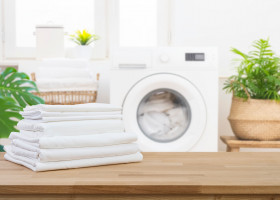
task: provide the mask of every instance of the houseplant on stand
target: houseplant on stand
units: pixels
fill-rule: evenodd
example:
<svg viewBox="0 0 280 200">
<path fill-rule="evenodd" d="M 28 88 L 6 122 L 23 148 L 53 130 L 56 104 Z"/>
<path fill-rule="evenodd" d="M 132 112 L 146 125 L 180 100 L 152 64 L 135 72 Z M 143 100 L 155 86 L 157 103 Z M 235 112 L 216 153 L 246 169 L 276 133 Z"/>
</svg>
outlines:
<svg viewBox="0 0 280 200">
<path fill-rule="evenodd" d="M 90 59 L 92 55 L 92 51 L 93 47 L 89 45 L 91 44 L 99 39 L 99 36 L 90 33 L 85 30 L 80 31 L 79 29 L 75 34 L 71 35 L 70 34 L 70 39 L 77 44 L 79 45 L 75 47 L 75 55 L 77 58 L 81 58 L 89 60 Z"/>
<path fill-rule="evenodd" d="M 44 100 L 38 97 L 31 93 L 32 92 L 38 91 L 36 84 L 33 81 L 29 80 L 29 76 L 27 74 L 19 72 L 15 69 L 10 67 L 3 71 L 0 75 L 0 138 L 8 138 L 11 132 L 16 132 L 18 131 L 15 127 L 18 121 L 22 119 L 21 115 L 19 113 L 25 107 L 28 105 L 33 105 L 40 104 L 44 103 Z M 0 151 L 3 151 L 3 147 L 4 146 L 0 145 Z"/>
<path fill-rule="evenodd" d="M 240 56 L 239 65 L 237 68 L 237 74 L 230 77 L 225 83 L 224 89 L 228 92 L 234 93 L 233 94 L 231 109 L 230 114 L 228 118 L 233 131 L 236 136 L 241 139 L 256 140 L 280 140 L 280 62 L 280 58 L 274 54 L 270 47 L 269 40 L 261 39 L 253 43 L 254 50 L 246 54 L 234 48 L 233 47 L 232 52 Z"/>
</svg>

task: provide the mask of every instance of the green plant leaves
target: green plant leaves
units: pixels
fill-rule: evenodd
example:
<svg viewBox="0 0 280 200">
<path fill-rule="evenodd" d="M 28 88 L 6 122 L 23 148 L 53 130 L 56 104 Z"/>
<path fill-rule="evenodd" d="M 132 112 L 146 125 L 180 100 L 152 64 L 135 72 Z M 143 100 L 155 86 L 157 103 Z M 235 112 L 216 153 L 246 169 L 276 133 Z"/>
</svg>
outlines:
<svg viewBox="0 0 280 200">
<path fill-rule="evenodd" d="M 22 107 L 26 107 L 26 105 L 30 105 L 41 104 L 45 101 L 31 93 L 32 92 L 38 91 L 36 84 L 32 81 L 28 79 L 30 78 L 25 73 L 17 72 L 17 70 L 13 68 L 7 68 L 0 76 L 0 97 L 11 97 L 15 99 L 18 104 Z"/>
<path fill-rule="evenodd" d="M 18 121 L 22 119 L 22 117 L 19 113 L 22 109 L 22 107 L 18 106 L 16 102 L 13 98 L 9 97 L 0 97 L 0 138 L 7 138 L 11 132 L 19 131 L 15 128 L 15 127 Z"/>
<path fill-rule="evenodd" d="M 100 37 L 94 34 L 92 34 L 86 31 L 87 30 L 81 30 L 83 31 L 78 30 L 75 34 L 70 35 L 70 40 L 71 40 L 77 44 L 80 45 L 88 45 L 97 40 L 101 38 Z"/>
<path fill-rule="evenodd" d="M 239 65 L 237 68 L 237 74 L 230 77 L 225 83 L 224 89 L 228 92 L 233 92 L 235 96 L 242 98 L 247 98 L 244 88 L 249 92 L 250 98 L 257 99 L 268 99 L 280 101 L 280 58 L 276 56 L 272 50 L 268 39 L 261 39 L 253 43 L 254 50 L 246 54 L 234 48 L 231 51 L 241 57 L 239 61 Z"/>
<path fill-rule="evenodd" d="M 33 81 L 29 80 L 29 76 L 24 73 L 17 72 L 17 70 L 13 68 L 8 68 L 0 74 L 0 138 L 4 138 L 8 137 L 10 133 L 17 130 L 15 127 L 18 121 L 22 118 L 19 112 L 28 105 L 34 105 L 44 103 L 44 100 L 38 97 L 31 93 L 32 92 L 38 91 L 36 84 Z"/>
<path fill-rule="evenodd" d="M 4 150 L 4 146 L 2 145 L 0 145 L 0 152 L 6 152 Z"/>
</svg>

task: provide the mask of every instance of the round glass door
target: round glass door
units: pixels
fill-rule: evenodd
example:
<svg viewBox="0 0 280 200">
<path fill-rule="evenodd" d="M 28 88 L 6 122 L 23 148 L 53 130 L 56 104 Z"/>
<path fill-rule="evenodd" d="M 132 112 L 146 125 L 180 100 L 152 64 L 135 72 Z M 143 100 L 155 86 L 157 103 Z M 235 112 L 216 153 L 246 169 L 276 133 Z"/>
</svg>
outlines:
<svg viewBox="0 0 280 200">
<path fill-rule="evenodd" d="M 174 90 L 165 88 L 161 89 L 154 90 L 150 92 L 142 98 L 137 110 L 137 119 L 138 125 L 141 130 L 147 137 L 156 142 L 166 143 L 174 141 L 178 139 L 186 133 L 190 125 L 192 116 L 190 106 L 186 99 L 178 92 Z"/>
</svg>

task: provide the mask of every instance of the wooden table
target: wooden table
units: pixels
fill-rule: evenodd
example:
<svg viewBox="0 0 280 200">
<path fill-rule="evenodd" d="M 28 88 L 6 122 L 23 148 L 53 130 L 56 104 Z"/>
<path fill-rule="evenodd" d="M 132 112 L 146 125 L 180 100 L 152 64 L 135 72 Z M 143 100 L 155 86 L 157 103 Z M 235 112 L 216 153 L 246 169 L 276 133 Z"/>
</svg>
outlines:
<svg viewBox="0 0 280 200">
<path fill-rule="evenodd" d="M 280 141 L 261 141 L 245 140 L 241 140 L 233 136 L 221 136 L 220 138 L 227 146 L 227 152 L 239 152 L 240 150 L 240 148 L 280 148 Z"/>
<path fill-rule="evenodd" d="M 222 152 L 218 153 L 144 153 L 144 162 L 138 163 L 106 166 L 78 169 L 42 172 L 34 172 L 26 168 L 4 160 L 2 152 L 0 156 L 0 199 L 35 200 L 36 199 L 44 200 L 52 198 L 58 200 L 66 199 L 87 200 L 95 199 L 100 200 L 104 199 L 108 200 L 117 199 L 127 200 L 136 199 L 155 199 L 165 200 L 170 199 L 174 200 L 179 199 L 274 199 L 280 199 L 280 153 L 275 152 L 271 153 L 264 152 L 260 153 L 253 152 L 241 153 L 231 153 Z"/>
</svg>

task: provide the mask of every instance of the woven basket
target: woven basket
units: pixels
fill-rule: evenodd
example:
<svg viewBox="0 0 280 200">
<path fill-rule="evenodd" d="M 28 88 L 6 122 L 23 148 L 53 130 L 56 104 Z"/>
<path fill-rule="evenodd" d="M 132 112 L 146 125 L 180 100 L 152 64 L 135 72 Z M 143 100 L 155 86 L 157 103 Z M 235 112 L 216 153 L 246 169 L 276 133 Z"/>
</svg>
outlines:
<svg viewBox="0 0 280 200">
<path fill-rule="evenodd" d="M 91 103 L 95 103 L 97 98 L 97 91 L 91 90 L 87 90 L 83 91 L 59 91 L 39 92 L 32 93 L 38 96 L 45 100 L 45 104 L 56 105 L 71 105 L 78 104 Z M 32 73 L 31 76 L 32 80 L 36 82 L 36 78 L 35 73 Z M 99 74 L 97 74 L 97 81 L 99 81 Z"/>
<path fill-rule="evenodd" d="M 228 120 L 230 121 L 231 127 L 234 133 L 237 137 L 241 139 L 252 140 L 280 140 L 280 104 L 275 101 L 269 100 L 260 100 L 248 98 L 248 100 L 240 99 L 242 98 L 233 97 L 232 102 L 230 113 Z"/>
</svg>

